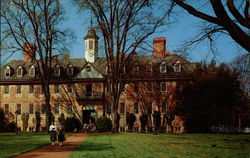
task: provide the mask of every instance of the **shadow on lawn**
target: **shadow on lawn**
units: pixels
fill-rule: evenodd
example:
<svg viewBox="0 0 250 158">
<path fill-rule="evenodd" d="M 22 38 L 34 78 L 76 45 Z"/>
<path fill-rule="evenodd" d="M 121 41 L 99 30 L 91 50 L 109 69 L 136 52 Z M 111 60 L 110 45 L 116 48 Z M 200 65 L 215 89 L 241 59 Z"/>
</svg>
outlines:
<svg viewBox="0 0 250 158">
<path fill-rule="evenodd" d="M 75 150 L 80 151 L 96 151 L 109 150 L 113 150 L 114 148 L 112 145 L 104 143 L 88 143 L 81 145 L 80 148 L 75 149 Z"/>
</svg>

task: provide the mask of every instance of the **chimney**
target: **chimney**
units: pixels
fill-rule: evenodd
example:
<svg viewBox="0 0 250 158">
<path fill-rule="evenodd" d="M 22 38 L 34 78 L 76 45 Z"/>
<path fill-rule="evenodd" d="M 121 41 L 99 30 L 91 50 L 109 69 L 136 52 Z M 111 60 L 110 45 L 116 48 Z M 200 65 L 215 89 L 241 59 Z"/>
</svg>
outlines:
<svg viewBox="0 0 250 158">
<path fill-rule="evenodd" d="M 33 63 L 33 62 L 35 58 L 36 47 L 35 44 L 31 44 L 25 43 L 23 46 L 23 58 L 24 62 L 28 62 Z"/>
<path fill-rule="evenodd" d="M 64 59 L 69 59 L 69 54 L 64 54 Z"/>
<path fill-rule="evenodd" d="M 163 57 L 171 53 L 167 52 L 166 51 L 166 38 L 164 37 L 157 37 L 159 38 L 154 38 L 153 41 L 153 50 L 154 48 L 153 52 L 153 56 L 156 57 Z"/>
<path fill-rule="evenodd" d="M 52 55 L 51 58 L 54 59 L 58 59 L 58 55 Z"/>
</svg>

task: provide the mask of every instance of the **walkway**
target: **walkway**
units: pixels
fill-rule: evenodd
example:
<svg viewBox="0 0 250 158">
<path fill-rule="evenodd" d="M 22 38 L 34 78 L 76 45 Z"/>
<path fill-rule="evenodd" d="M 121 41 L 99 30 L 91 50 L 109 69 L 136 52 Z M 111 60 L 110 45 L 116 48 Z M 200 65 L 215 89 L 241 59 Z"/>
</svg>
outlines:
<svg viewBox="0 0 250 158">
<path fill-rule="evenodd" d="M 52 146 L 51 144 L 31 151 L 17 156 L 16 158 L 66 158 L 70 155 L 74 148 L 76 148 L 81 142 L 85 140 L 88 136 L 87 134 L 77 133 L 75 133 L 71 135 L 73 136 L 67 137 L 67 139 L 63 146 L 59 146 L 59 142 L 55 143 L 55 146 Z"/>
</svg>

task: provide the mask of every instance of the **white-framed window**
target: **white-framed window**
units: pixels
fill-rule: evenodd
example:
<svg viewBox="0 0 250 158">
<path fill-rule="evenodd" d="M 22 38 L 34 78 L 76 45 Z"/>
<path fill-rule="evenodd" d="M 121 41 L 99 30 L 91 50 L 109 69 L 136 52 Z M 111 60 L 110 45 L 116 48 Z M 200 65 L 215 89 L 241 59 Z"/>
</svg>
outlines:
<svg viewBox="0 0 250 158">
<path fill-rule="evenodd" d="M 160 84 L 161 92 L 166 92 L 167 90 L 167 82 L 161 82 Z"/>
<path fill-rule="evenodd" d="M 139 73 L 140 69 L 139 65 L 135 65 L 133 68 L 133 70 L 135 73 Z"/>
<path fill-rule="evenodd" d="M 110 71 L 107 65 L 106 68 L 106 73 L 109 74 L 110 72 Z"/>
<path fill-rule="evenodd" d="M 175 73 L 176 72 L 181 72 L 182 66 L 181 67 L 181 62 L 179 60 L 174 64 L 173 68 Z"/>
<path fill-rule="evenodd" d="M 35 66 L 33 64 L 29 69 L 29 75 L 30 77 L 34 77 L 35 75 Z"/>
<path fill-rule="evenodd" d="M 17 77 L 22 77 L 23 75 L 23 69 L 20 65 L 17 69 Z"/>
<path fill-rule="evenodd" d="M 60 66 L 58 65 L 56 65 L 54 69 L 55 73 L 56 76 L 60 76 Z"/>
<path fill-rule="evenodd" d="M 70 65 L 68 65 L 67 70 L 67 74 L 69 75 L 73 75 L 73 67 L 70 63 Z"/>
<path fill-rule="evenodd" d="M 107 114 L 111 114 L 112 106 L 111 107 L 112 104 L 111 103 L 107 103 L 106 106 L 107 106 L 106 109 Z"/>
<path fill-rule="evenodd" d="M 21 94 L 21 85 L 17 85 L 16 88 L 17 88 L 16 91 L 17 94 Z"/>
<path fill-rule="evenodd" d="M 162 64 L 161 62 L 160 68 L 160 72 L 165 73 L 167 72 L 167 67 L 165 62 L 163 62 Z"/>
<path fill-rule="evenodd" d="M 34 104 L 29 104 L 29 114 L 34 114 Z"/>
<path fill-rule="evenodd" d="M 8 65 L 5 70 L 5 77 L 10 77 L 11 75 L 11 69 Z"/>
<path fill-rule="evenodd" d="M 120 103 L 120 114 L 125 114 L 125 109 L 126 111 L 125 107 L 126 109 L 125 104 L 126 103 Z"/>
<path fill-rule="evenodd" d="M 147 72 L 151 72 L 152 74 L 153 70 L 152 64 L 149 64 L 146 69 L 147 69 Z"/>
<path fill-rule="evenodd" d="M 121 69 L 121 74 L 125 74 L 126 69 L 124 65 Z"/>
<path fill-rule="evenodd" d="M 21 114 L 22 110 L 21 112 L 21 104 L 16 104 L 16 108 L 17 114 Z"/>
<path fill-rule="evenodd" d="M 5 85 L 4 88 L 4 94 L 9 94 L 9 85 Z"/>
<path fill-rule="evenodd" d="M 34 93 L 34 85 L 29 85 L 29 93 Z"/>
<path fill-rule="evenodd" d="M 5 114 L 9 114 L 9 104 L 5 104 L 5 109 L 4 110 Z"/>
</svg>

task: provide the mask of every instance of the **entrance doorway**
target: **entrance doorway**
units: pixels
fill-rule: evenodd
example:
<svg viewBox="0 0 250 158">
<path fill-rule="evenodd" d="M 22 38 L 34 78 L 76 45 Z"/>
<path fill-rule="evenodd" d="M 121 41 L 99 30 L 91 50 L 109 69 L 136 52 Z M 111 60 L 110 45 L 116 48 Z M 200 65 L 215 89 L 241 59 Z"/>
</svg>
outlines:
<svg viewBox="0 0 250 158">
<path fill-rule="evenodd" d="M 95 123 L 95 110 L 83 110 L 83 116 L 82 114 L 83 118 L 83 124 L 88 124 Z"/>
</svg>

